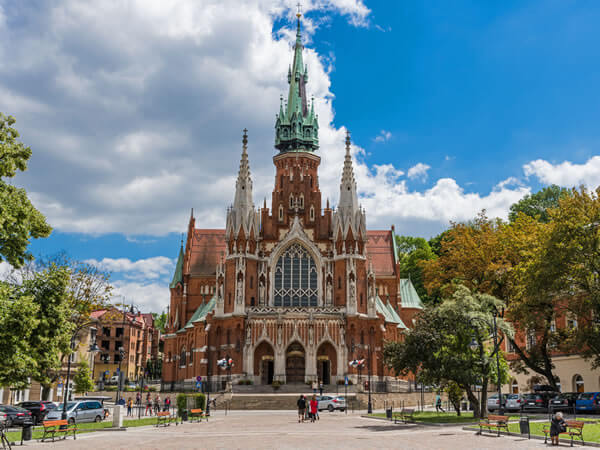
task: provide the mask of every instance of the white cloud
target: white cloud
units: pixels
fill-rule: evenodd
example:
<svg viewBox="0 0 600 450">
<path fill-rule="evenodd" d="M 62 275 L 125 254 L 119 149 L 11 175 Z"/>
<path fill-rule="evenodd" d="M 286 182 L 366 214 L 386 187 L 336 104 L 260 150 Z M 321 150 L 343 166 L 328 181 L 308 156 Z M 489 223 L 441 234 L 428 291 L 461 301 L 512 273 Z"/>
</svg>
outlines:
<svg viewBox="0 0 600 450">
<path fill-rule="evenodd" d="M 291 42 L 294 38 L 294 3 L 282 0 L 215 1 L 177 0 L 132 0 L 125 9 L 119 3 L 67 0 L 57 3 L 42 3 L 39 9 L 16 6 L 4 12 L 20 18 L 17 28 L 10 16 L 0 30 L 0 98 L 8 98 L 12 109 L 19 112 L 17 126 L 24 141 L 34 149 L 29 170 L 18 178 L 53 226 L 60 231 L 98 234 L 116 232 L 131 236 L 150 236 L 185 231 L 191 206 L 195 208 L 198 227 L 224 227 L 226 207 L 232 201 L 241 148 L 241 129 L 249 128 L 249 153 L 257 206 L 272 190 L 274 168 L 272 163 L 274 114 L 279 110 L 279 95 L 287 93 L 287 70 L 292 58 Z M 433 188 L 424 192 L 408 191 L 403 171 L 390 164 L 367 166 L 363 149 L 354 147 L 356 179 L 371 228 L 386 227 L 395 222 L 414 234 L 439 232 L 451 220 L 469 219 L 482 207 L 504 216 L 510 204 L 524 194 L 525 188 L 501 186 L 488 194 L 467 193 L 452 179 L 439 179 Z M 315 108 L 319 115 L 320 185 L 324 197 L 336 202 L 343 163 L 345 127 L 335 128 L 330 75 L 335 55 L 319 55 L 308 45 L 303 54 L 309 73 L 308 93 L 315 96 Z M 303 23 L 306 40 L 328 18 L 324 15 L 341 14 L 357 26 L 368 26 L 369 10 L 361 0 L 304 1 L 304 10 L 310 13 Z M 118 263 L 101 260 L 131 277 L 163 276 L 162 269 L 131 269 L 137 262 Z M 273 23 L 282 18 L 292 19 L 290 24 L 273 34 Z M 386 143 L 393 134 L 383 129 L 374 140 Z"/>
<path fill-rule="evenodd" d="M 134 261 L 127 258 L 103 258 L 102 260 L 90 259 L 83 262 L 96 266 L 101 269 L 110 272 L 115 272 L 122 275 L 127 279 L 152 280 L 159 279 L 165 276 L 171 275 L 175 264 L 175 260 L 162 256 L 147 258 Z"/>
<path fill-rule="evenodd" d="M 114 288 L 113 297 L 122 297 L 124 303 L 129 304 L 133 303 L 143 312 L 162 312 L 169 303 L 170 293 L 169 289 L 167 285 L 155 282 L 151 282 L 147 283 L 131 281 L 125 281 L 121 280 L 113 283 Z"/>
<path fill-rule="evenodd" d="M 426 180 L 428 175 L 427 172 L 431 167 L 429 165 L 422 163 L 418 163 L 409 169 L 407 175 L 409 179 L 419 179 L 422 181 Z"/>
<path fill-rule="evenodd" d="M 600 156 L 594 156 L 582 164 L 576 164 L 566 161 L 559 164 L 553 164 L 542 159 L 535 160 L 528 163 L 523 166 L 524 172 L 526 176 L 534 176 L 540 180 L 543 184 L 555 184 L 560 186 L 569 187 L 578 186 L 582 184 L 594 189 L 600 185 Z"/>
<path fill-rule="evenodd" d="M 386 142 L 390 140 L 392 136 L 392 133 L 388 131 L 384 130 L 381 130 L 379 134 L 373 139 L 374 141 L 379 143 L 384 142 Z"/>
</svg>

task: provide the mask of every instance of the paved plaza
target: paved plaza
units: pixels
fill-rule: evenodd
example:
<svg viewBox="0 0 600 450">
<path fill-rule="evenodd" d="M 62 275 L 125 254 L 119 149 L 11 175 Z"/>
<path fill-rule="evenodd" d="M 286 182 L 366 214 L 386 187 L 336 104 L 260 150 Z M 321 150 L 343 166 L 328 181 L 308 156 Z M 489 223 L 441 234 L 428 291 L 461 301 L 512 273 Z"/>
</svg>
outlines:
<svg viewBox="0 0 600 450">
<path fill-rule="evenodd" d="M 472 432 L 465 432 L 459 427 L 443 427 L 404 425 L 396 425 L 382 420 L 368 419 L 355 415 L 339 413 L 321 413 L 321 419 L 315 423 L 298 423 L 294 411 L 234 411 L 226 416 L 219 414 L 208 422 L 186 424 L 158 429 L 154 427 L 131 428 L 124 432 L 98 432 L 79 435 L 76 441 L 70 439 L 52 444 L 46 444 L 34 442 L 28 443 L 26 447 L 61 449 L 87 448 L 96 450 L 103 449 L 205 449 L 267 449 L 372 448 L 433 449 L 518 449 L 545 448 L 543 441 L 511 437 L 477 436 Z"/>
</svg>

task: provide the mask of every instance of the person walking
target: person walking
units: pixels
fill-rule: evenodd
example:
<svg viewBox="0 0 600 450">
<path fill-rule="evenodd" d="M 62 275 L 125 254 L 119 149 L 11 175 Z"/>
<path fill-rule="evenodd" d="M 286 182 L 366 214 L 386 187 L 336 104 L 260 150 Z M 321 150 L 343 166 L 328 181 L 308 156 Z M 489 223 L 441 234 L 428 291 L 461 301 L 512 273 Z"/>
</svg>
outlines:
<svg viewBox="0 0 600 450">
<path fill-rule="evenodd" d="M 436 408 L 436 412 L 442 411 L 440 412 L 445 413 L 444 409 L 442 407 L 442 401 L 439 391 L 436 395 L 435 400 Z"/>
<path fill-rule="evenodd" d="M 315 422 L 317 413 L 318 406 L 318 402 L 316 398 L 316 394 L 315 396 L 314 393 L 310 401 L 310 406 L 311 422 Z"/>
<path fill-rule="evenodd" d="M 167 411 L 168 412 L 170 408 L 170 397 L 168 396 L 166 396 L 164 402 L 164 407 L 163 411 Z"/>
<path fill-rule="evenodd" d="M 314 394 L 316 394 L 318 386 L 317 381 L 313 381 L 312 384 L 313 395 Z"/>
<path fill-rule="evenodd" d="M 563 416 L 562 412 L 557 412 L 552 419 L 551 424 L 550 433 L 551 441 L 552 445 L 559 445 L 559 434 L 566 431 L 566 424 L 564 420 L 563 421 Z"/>
<path fill-rule="evenodd" d="M 306 406 L 306 401 L 304 397 L 301 393 L 300 397 L 297 402 L 298 412 L 298 422 L 304 422 L 304 418 Z"/>
<path fill-rule="evenodd" d="M 152 401 L 150 393 L 148 393 L 146 399 L 146 406 L 145 410 L 144 415 L 145 417 L 149 411 L 150 415 L 151 417 L 152 415 Z"/>
<path fill-rule="evenodd" d="M 133 401 L 131 397 L 129 397 L 127 401 L 127 416 L 131 416 L 132 414 Z"/>
<path fill-rule="evenodd" d="M 322 396 L 323 396 L 323 392 L 324 388 L 323 383 L 320 379 L 319 381 L 319 395 Z"/>
<path fill-rule="evenodd" d="M 154 400 L 154 410 L 156 416 L 160 410 L 160 396 L 158 395 L 157 394 Z"/>
</svg>

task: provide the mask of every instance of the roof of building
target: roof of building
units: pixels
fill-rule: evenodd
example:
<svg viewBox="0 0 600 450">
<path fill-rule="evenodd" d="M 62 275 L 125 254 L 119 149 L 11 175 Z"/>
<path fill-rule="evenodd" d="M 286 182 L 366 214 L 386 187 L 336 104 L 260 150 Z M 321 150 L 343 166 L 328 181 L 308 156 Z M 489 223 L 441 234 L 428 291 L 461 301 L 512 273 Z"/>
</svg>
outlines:
<svg viewBox="0 0 600 450">
<path fill-rule="evenodd" d="M 213 311 L 216 303 L 216 296 L 213 296 L 207 303 L 203 303 L 199 306 L 183 328 L 177 331 L 182 332 L 188 329 L 193 327 L 193 323 L 203 321 L 209 313 Z"/>
<path fill-rule="evenodd" d="M 182 243 L 180 250 L 177 261 L 175 270 L 174 275 L 169 287 L 172 289 L 176 287 L 178 284 L 183 282 L 183 266 L 184 258 L 183 247 Z"/>
<path fill-rule="evenodd" d="M 400 292 L 402 307 L 404 308 L 408 308 L 423 309 L 424 306 L 410 279 L 400 279 Z"/>
<path fill-rule="evenodd" d="M 217 265 L 221 260 L 222 255 L 224 255 L 226 250 L 225 229 L 195 229 L 191 242 L 191 250 L 189 268 L 190 275 L 206 275 L 210 276 L 215 275 Z"/>
<path fill-rule="evenodd" d="M 366 246 L 367 254 L 372 263 L 376 276 L 393 276 L 395 273 L 395 263 L 393 237 L 392 230 L 367 230 L 367 236 L 368 240 Z"/>
<path fill-rule="evenodd" d="M 385 322 L 397 324 L 397 328 L 407 329 L 406 325 L 403 322 L 390 303 L 384 304 L 382 300 L 377 295 L 376 300 L 376 308 L 377 312 L 383 315 Z"/>
</svg>

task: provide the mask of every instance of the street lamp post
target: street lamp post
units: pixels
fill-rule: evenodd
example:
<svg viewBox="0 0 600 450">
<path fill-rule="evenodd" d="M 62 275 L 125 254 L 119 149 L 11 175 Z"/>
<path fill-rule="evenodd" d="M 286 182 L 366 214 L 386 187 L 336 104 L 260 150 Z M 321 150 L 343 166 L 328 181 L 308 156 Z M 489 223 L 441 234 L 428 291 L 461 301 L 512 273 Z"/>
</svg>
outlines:
<svg viewBox="0 0 600 450">
<path fill-rule="evenodd" d="M 63 410 L 61 416 L 62 421 L 67 419 L 67 403 L 68 399 L 70 378 L 71 364 L 71 354 L 68 355 L 67 369 L 66 382 L 63 389 Z M 75 341 L 78 334 L 82 329 L 95 323 L 96 322 L 91 321 L 83 324 L 76 328 L 76 329 L 71 337 L 70 344 L 70 349 L 72 353 L 75 349 Z M 94 343 L 93 341 L 89 348 L 89 352 L 94 353 L 100 350 L 99 349 L 94 339 Z"/>
<path fill-rule="evenodd" d="M 371 389 L 371 371 L 372 373 L 371 364 L 372 357 L 371 352 L 371 345 L 369 344 L 367 348 L 368 352 L 368 367 L 367 365 L 368 373 L 368 414 L 372 414 L 373 412 L 372 406 Z"/>
<path fill-rule="evenodd" d="M 492 326 L 493 350 L 493 354 L 495 353 L 497 369 L 497 389 L 500 415 L 504 415 L 504 404 L 502 398 L 502 388 L 500 368 L 500 352 L 498 338 L 497 320 L 498 314 L 497 310 L 495 308 L 492 315 L 493 317 Z M 474 329 L 478 328 L 472 323 L 477 320 L 478 320 L 487 326 L 491 325 L 482 318 L 474 317 L 468 320 Z M 474 351 L 478 349 L 479 345 L 474 336 L 469 346 Z"/>
<path fill-rule="evenodd" d="M 206 349 L 207 355 L 206 353 L 207 361 L 207 387 L 206 392 L 207 396 L 206 409 L 206 416 L 210 416 L 210 403 L 211 381 L 211 370 L 210 347 L 210 342 L 209 338 L 210 334 L 209 335 L 210 323 L 209 325 L 205 319 L 204 323 L 204 327 L 206 334 L 206 344 L 207 351 Z"/>
</svg>

